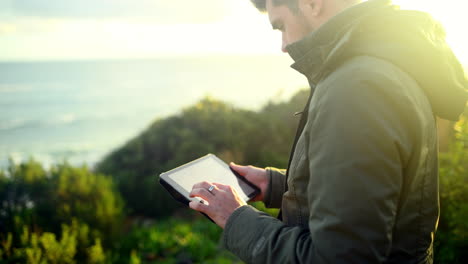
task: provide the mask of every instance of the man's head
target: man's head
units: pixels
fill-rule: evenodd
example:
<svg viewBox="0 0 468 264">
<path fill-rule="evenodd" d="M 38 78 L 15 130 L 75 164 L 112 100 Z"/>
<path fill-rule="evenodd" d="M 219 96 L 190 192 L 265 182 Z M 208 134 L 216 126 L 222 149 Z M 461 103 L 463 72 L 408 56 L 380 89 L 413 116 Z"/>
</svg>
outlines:
<svg viewBox="0 0 468 264">
<path fill-rule="evenodd" d="M 267 12 L 273 29 L 282 31 L 282 50 L 286 53 L 286 46 L 300 40 L 323 24 L 332 17 L 346 8 L 360 2 L 362 0 L 251 0 L 254 5 L 262 12 Z"/>
</svg>

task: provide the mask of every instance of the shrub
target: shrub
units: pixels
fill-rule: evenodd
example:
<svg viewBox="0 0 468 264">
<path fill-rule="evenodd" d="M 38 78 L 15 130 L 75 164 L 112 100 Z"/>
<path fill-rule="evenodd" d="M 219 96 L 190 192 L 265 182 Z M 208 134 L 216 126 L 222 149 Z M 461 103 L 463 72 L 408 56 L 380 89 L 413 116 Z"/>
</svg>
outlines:
<svg viewBox="0 0 468 264">
<path fill-rule="evenodd" d="M 0 239 L 2 247 L 0 257 L 0 263 L 19 263 L 42 264 L 69 264 L 86 261 L 88 263 L 104 263 L 106 259 L 104 252 L 98 238 L 93 246 L 88 244 L 90 237 L 86 230 L 88 230 L 86 225 L 73 221 L 71 225 L 62 225 L 62 229 L 58 239 L 54 233 L 47 232 L 41 233 L 35 232 L 31 232 L 27 226 L 23 226 L 23 232 L 14 237 L 12 233 L 8 233 L 6 238 Z M 84 249 L 80 253 L 80 248 Z"/>
<path fill-rule="evenodd" d="M 64 237 L 70 233 L 63 227 L 62 223 L 68 223 L 77 222 L 76 228 L 80 229 L 77 234 L 80 241 L 77 256 L 78 260 L 86 256 L 86 247 L 90 246 L 88 241 L 102 241 L 106 246 L 110 246 L 119 233 L 123 216 L 123 202 L 113 183 L 112 177 L 92 173 L 85 167 L 77 168 L 65 163 L 54 166 L 47 170 L 33 160 L 18 165 L 11 163 L 9 169 L 0 173 L 0 234 L 6 242 L 10 232 L 13 238 L 12 246 L 18 248 L 24 247 L 19 239 L 24 233 L 25 228 L 35 234 L 41 234 L 43 240 L 38 240 L 38 244 L 52 252 L 56 246 L 52 235 L 61 233 Z M 31 249 L 27 252 L 37 252 Z M 47 245 L 54 246 L 47 249 Z M 32 253 L 31 257 L 38 256 Z"/>
<path fill-rule="evenodd" d="M 450 147 L 449 152 L 440 154 L 440 199 L 441 211 L 438 230 L 435 237 L 435 263 L 464 263 L 468 257 L 468 157 L 468 119 L 465 117 L 455 125 L 455 138 Z"/>
<path fill-rule="evenodd" d="M 119 250 L 120 254 L 126 256 L 130 255 L 132 260 L 134 258 L 143 263 L 239 263 L 238 259 L 227 251 L 220 249 L 218 241 L 222 232 L 221 228 L 204 218 L 197 218 L 199 219 L 188 221 L 174 219 L 170 220 L 159 221 L 148 227 L 136 227 L 126 236 L 122 240 Z M 129 263 L 124 260 L 120 263 Z"/>
</svg>

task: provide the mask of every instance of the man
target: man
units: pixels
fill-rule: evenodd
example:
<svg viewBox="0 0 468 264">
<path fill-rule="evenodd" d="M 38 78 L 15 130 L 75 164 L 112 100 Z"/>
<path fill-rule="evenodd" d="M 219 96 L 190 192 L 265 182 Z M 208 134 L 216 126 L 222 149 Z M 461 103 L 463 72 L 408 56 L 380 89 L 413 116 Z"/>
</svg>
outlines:
<svg viewBox="0 0 468 264">
<path fill-rule="evenodd" d="M 270 168 L 264 169 L 231 164 L 232 168 L 257 185 L 262 191 L 256 200 L 263 200 L 268 207 L 281 207 L 281 219 L 275 219 L 243 203 L 229 186 L 205 182 L 194 185 L 191 195 L 204 198 L 209 204 L 191 202 L 191 208 L 205 213 L 224 229 L 223 245 L 248 263 L 432 263 L 432 247 L 439 214 L 437 141 L 435 115 L 456 121 L 466 105 L 468 85 L 462 68 L 445 41 L 444 30 L 425 13 L 399 10 L 387 0 L 372 0 L 362 3 L 350 0 L 269 0 L 254 2 L 260 10 L 267 11 L 272 26 L 282 32 L 283 48 L 295 61 L 292 67 L 307 77 L 311 88 L 311 95 L 302 115 L 287 172 Z"/>
</svg>

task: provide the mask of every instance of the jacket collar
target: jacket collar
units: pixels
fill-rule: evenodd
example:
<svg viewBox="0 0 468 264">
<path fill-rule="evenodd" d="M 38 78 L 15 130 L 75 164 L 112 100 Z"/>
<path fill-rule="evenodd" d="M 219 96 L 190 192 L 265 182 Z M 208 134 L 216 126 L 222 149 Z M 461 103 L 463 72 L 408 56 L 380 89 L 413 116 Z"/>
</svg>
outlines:
<svg viewBox="0 0 468 264">
<path fill-rule="evenodd" d="M 369 0 L 369 1 L 350 7 L 333 17 L 319 28 L 299 41 L 291 44 L 286 47 L 287 51 L 294 61 L 291 67 L 301 73 L 307 76 L 310 82 L 316 83 L 325 70 L 328 63 L 342 51 L 344 46 L 350 41 L 353 30 L 360 20 L 360 18 L 380 8 L 391 6 L 391 0 Z"/>
</svg>

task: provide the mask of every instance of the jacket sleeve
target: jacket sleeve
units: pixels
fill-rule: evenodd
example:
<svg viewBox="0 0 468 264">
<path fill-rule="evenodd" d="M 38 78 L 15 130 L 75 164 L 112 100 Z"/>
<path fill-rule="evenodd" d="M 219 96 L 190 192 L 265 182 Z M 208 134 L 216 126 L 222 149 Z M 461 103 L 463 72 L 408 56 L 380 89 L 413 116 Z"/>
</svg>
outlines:
<svg viewBox="0 0 468 264">
<path fill-rule="evenodd" d="M 316 264 L 335 263 L 383 263 L 389 254 L 392 242 L 392 230 L 396 217 L 399 194 L 402 187 L 403 165 L 411 145 L 407 123 L 413 122 L 414 107 L 402 91 L 402 86 L 396 78 L 387 78 L 388 74 L 369 73 L 357 69 L 346 73 L 337 73 L 337 78 L 327 80 L 314 96 L 320 98 L 312 102 L 309 110 L 308 131 L 308 150 L 309 168 L 311 177 L 308 186 L 308 198 L 310 214 L 307 227 L 287 226 L 282 222 L 248 206 L 244 206 L 236 210 L 228 220 L 223 236 L 223 245 L 247 263 L 312 263 Z"/>
<path fill-rule="evenodd" d="M 285 175 L 286 171 L 278 169 L 271 167 L 267 167 L 266 170 L 269 179 L 269 183 L 265 194 L 264 201 L 266 208 L 280 208 L 282 203 L 282 199 L 283 195 L 286 190 L 286 177 Z"/>
</svg>

